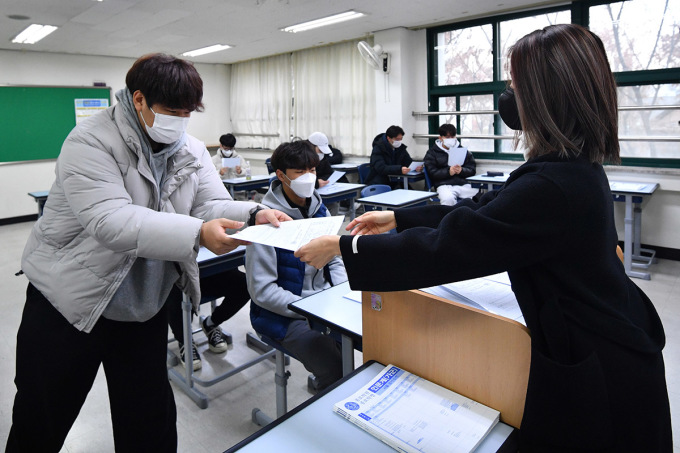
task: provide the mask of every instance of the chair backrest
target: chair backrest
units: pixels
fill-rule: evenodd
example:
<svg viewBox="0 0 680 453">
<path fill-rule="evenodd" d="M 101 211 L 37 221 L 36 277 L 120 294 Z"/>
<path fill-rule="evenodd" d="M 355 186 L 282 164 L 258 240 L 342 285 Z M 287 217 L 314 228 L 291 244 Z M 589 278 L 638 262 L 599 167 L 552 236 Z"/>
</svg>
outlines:
<svg viewBox="0 0 680 453">
<path fill-rule="evenodd" d="M 427 191 L 432 191 L 432 187 L 431 180 L 426 167 L 427 166 L 423 165 L 423 173 L 425 178 L 425 182 Z"/>
<path fill-rule="evenodd" d="M 361 184 L 365 184 L 365 182 L 369 174 L 370 170 L 370 164 L 368 163 L 364 163 L 359 165 L 357 169 L 358 171 L 359 181 Z"/>
<path fill-rule="evenodd" d="M 274 173 L 274 170 L 271 164 L 271 158 L 267 158 L 265 161 L 267 168 L 269 174 Z"/>
<path fill-rule="evenodd" d="M 389 185 L 381 184 L 376 184 L 374 185 L 369 185 L 362 189 L 361 194 L 362 197 L 366 197 L 383 193 L 391 191 L 391 187 Z"/>
</svg>

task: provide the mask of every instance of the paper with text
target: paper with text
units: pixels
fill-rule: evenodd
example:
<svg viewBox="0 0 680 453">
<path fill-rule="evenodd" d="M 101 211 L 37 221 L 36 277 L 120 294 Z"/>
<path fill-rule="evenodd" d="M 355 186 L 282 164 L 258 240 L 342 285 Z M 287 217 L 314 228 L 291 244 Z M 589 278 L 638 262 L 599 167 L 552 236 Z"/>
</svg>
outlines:
<svg viewBox="0 0 680 453">
<path fill-rule="evenodd" d="M 252 226 L 248 227 L 241 231 L 231 235 L 232 238 L 271 246 L 293 251 L 295 251 L 315 238 L 325 235 L 337 234 L 344 220 L 344 216 L 333 216 L 331 217 L 312 218 L 281 222 L 280 227 L 275 227 L 269 224 Z"/>
<path fill-rule="evenodd" d="M 327 186 L 329 186 L 335 183 L 344 175 L 345 175 L 345 172 L 339 171 L 334 171 L 327 180 L 328 182 Z"/>
<path fill-rule="evenodd" d="M 458 165 L 462 166 L 464 164 L 467 153 L 467 148 L 463 147 L 459 147 L 457 148 L 452 148 L 448 150 L 448 165 L 451 166 Z"/>
<path fill-rule="evenodd" d="M 498 422 L 500 413 L 493 409 L 392 365 L 388 365 L 374 378 L 350 397 L 335 404 L 332 410 L 399 451 L 428 453 L 451 452 L 472 452 Z"/>
</svg>

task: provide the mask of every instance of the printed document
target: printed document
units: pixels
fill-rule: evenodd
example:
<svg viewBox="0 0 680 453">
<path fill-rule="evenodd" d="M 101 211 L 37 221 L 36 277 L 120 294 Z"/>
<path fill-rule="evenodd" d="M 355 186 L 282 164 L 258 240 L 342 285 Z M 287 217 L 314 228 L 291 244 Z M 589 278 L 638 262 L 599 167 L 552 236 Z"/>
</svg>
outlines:
<svg viewBox="0 0 680 453">
<path fill-rule="evenodd" d="M 458 165 L 462 166 L 464 164 L 467 153 L 467 148 L 463 147 L 459 147 L 457 148 L 452 148 L 448 150 L 448 165 L 451 166 Z"/>
<path fill-rule="evenodd" d="M 335 404 L 332 410 L 397 450 L 403 452 L 437 453 L 442 452 L 472 452 L 497 423 L 500 413 L 493 409 L 392 365 L 388 365 L 366 385 L 350 397 Z"/>
<path fill-rule="evenodd" d="M 240 158 L 236 157 L 238 158 L 222 158 L 222 167 L 232 168 L 238 166 L 240 166 Z"/>
<path fill-rule="evenodd" d="M 334 216 L 330 217 L 312 218 L 281 222 L 279 227 L 275 227 L 269 224 L 250 226 L 230 236 L 236 239 L 277 247 L 288 250 L 295 251 L 315 238 L 325 235 L 337 234 L 344 220 L 344 216 Z"/>
<path fill-rule="evenodd" d="M 409 174 L 416 174 L 422 172 L 422 168 L 420 172 L 416 171 L 417 167 L 422 167 L 424 164 L 425 163 L 421 161 L 419 162 L 414 161 L 410 164 L 409 169 Z"/>
</svg>

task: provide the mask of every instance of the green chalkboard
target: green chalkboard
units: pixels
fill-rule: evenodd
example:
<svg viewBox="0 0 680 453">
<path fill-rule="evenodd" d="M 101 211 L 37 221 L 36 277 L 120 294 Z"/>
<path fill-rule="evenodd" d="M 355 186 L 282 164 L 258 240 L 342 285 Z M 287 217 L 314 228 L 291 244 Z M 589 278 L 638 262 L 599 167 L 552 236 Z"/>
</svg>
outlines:
<svg viewBox="0 0 680 453">
<path fill-rule="evenodd" d="M 59 154 L 63 141 L 76 124 L 75 99 L 106 99 L 111 103 L 109 87 L 98 88 L 94 87 L 46 87 L 24 86 L 0 86 L 0 162 L 10 162 L 56 158 Z"/>
</svg>

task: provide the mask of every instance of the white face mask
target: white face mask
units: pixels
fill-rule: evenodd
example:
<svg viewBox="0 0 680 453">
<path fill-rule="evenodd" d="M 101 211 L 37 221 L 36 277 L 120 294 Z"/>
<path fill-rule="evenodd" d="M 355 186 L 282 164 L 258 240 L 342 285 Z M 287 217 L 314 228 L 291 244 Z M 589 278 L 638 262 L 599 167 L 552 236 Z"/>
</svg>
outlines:
<svg viewBox="0 0 680 453">
<path fill-rule="evenodd" d="M 323 160 L 324 156 L 324 153 L 317 153 L 318 156 L 320 161 Z"/>
<path fill-rule="evenodd" d="M 447 149 L 456 148 L 458 145 L 458 140 L 455 138 L 446 138 L 443 140 L 443 144 Z"/>
<path fill-rule="evenodd" d="M 152 127 L 148 126 L 145 121 L 143 115 L 140 114 L 145 125 L 147 133 L 152 140 L 158 143 L 168 144 L 173 143 L 180 139 L 185 132 L 190 117 L 183 117 L 161 114 L 157 113 L 149 107 L 149 108 L 155 116 L 154 122 Z"/>
<path fill-rule="evenodd" d="M 314 192 L 317 176 L 313 173 L 309 172 L 300 176 L 293 180 L 291 180 L 288 176 L 284 174 L 290 182 L 289 186 L 295 193 L 297 195 L 302 198 L 308 198 L 312 196 Z"/>
<path fill-rule="evenodd" d="M 226 158 L 228 158 L 233 155 L 233 150 L 229 150 L 221 149 L 222 156 Z"/>
<path fill-rule="evenodd" d="M 392 144 L 392 145 L 395 149 L 400 147 L 402 145 L 402 141 L 398 140 L 394 140 Z"/>
</svg>

